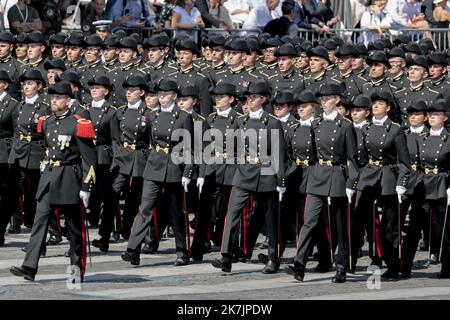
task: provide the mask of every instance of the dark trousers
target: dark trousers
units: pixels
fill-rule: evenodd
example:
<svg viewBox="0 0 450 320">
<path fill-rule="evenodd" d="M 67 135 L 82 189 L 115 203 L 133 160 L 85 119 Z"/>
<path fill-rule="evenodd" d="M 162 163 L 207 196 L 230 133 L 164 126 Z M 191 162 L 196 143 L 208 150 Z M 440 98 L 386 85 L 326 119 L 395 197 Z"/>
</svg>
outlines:
<svg viewBox="0 0 450 320">
<path fill-rule="evenodd" d="M 281 204 L 280 221 L 280 253 L 279 251 L 280 258 L 283 254 L 288 240 L 295 240 L 298 233 L 300 219 L 299 214 L 301 214 L 303 219 L 303 209 L 302 209 L 305 197 L 297 192 L 296 184 L 288 182 L 288 186 L 283 196 Z"/>
<path fill-rule="evenodd" d="M 142 195 L 142 200 L 139 213 L 135 218 L 128 243 L 128 249 L 140 251 L 140 247 L 145 237 L 148 233 L 148 229 L 153 220 L 154 209 L 160 197 L 162 190 L 164 189 L 168 197 L 168 206 L 169 220 L 173 225 L 177 255 L 187 256 L 186 226 L 186 217 L 182 206 L 183 198 L 183 192 L 181 182 L 171 183 L 166 183 L 149 180 L 144 180 Z"/>
<path fill-rule="evenodd" d="M 0 175 L 2 178 L 0 181 L 0 238 L 4 236 L 6 229 L 11 217 L 13 208 L 14 201 L 18 202 L 17 201 L 17 197 L 14 198 L 15 195 L 13 182 L 14 182 L 13 172 L 10 168 L 9 164 L 0 164 Z"/>
<path fill-rule="evenodd" d="M 381 188 L 379 184 L 372 187 L 368 187 L 361 191 L 358 191 L 355 206 L 355 215 L 373 212 L 373 205 L 375 200 L 377 200 L 377 205 L 382 207 L 383 211 L 380 226 L 380 234 L 383 259 L 390 270 L 398 271 L 400 267 L 399 252 L 399 243 L 400 239 L 399 232 L 399 205 L 397 195 L 391 195 L 381 196 Z M 373 215 L 370 221 L 373 226 Z M 355 263 L 356 264 L 356 256 L 354 255 Z"/>
<path fill-rule="evenodd" d="M 50 199 L 48 191 L 37 204 L 37 209 L 34 222 L 32 227 L 31 234 L 23 266 L 33 269 L 37 272 L 41 249 L 45 244 L 47 230 L 49 222 L 49 218 L 55 208 L 58 208 L 58 211 L 64 215 L 67 222 L 70 247 L 70 262 L 72 266 L 78 266 L 80 269 L 81 275 L 84 275 L 85 267 L 85 247 L 86 249 L 85 235 L 83 236 L 85 232 L 83 221 L 83 215 L 80 204 L 54 206 L 50 204 Z"/>
<path fill-rule="evenodd" d="M 21 168 L 15 165 L 12 165 L 11 169 L 15 178 L 14 186 L 13 187 L 16 194 L 15 198 L 21 201 L 13 201 L 14 208 L 12 213 L 13 217 L 18 215 L 20 216 L 22 211 L 24 214 L 24 225 L 30 228 L 33 224 L 34 218 L 36 210 L 36 194 L 39 183 L 40 175 L 40 169 L 29 169 Z"/>
<path fill-rule="evenodd" d="M 330 238 L 333 243 L 330 247 L 333 248 L 337 242 L 338 253 L 336 257 L 336 264 L 337 270 L 341 272 L 346 271 L 349 265 L 349 232 L 348 228 L 349 220 L 349 213 L 347 209 L 347 202 L 346 198 L 331 198 L 331 203 L 327 216 L 330 220 L 326 219 L 331 228 L 327 228 L 331 231 Z M 326 229 L 327 226 L 321 224 L 321 215 L 323 215 L 324 207 L 328 206 L 327 201 L 327 197 L 323 196 L 308 194 L 306 199 L 305 212 L 305 221 L 300 231 L 296 257 L 294 258 L 294 262 L 305 267 L 307 262 L 308 256 L 314 244 L 313 239 L 316 230 L 321 229 Z M 330 255 L 333 256 L 335 252 L 331 252 Z"/>
<path fill-rule="evenodd" d="M 278 193 L 274 192 L 266 192 L 254 193 L 255 200 L 257 203 L 258 208 L 251 217 L 249 223 L 249 233 L 248 252 L 252 252 L 258 236 L 264 223 L 266 223 L 266 229 L 268 237 L 268 255 L 270 260 L 274 261 L 278 261 L 278 236 L 279 232 Z M 230 259 L 239 238 L 239 226 L 242 210 L 246 204 L 252 192 L 234 185 L 232 189 L 227 214 L 225 218 L 225 223 L 222 240 L 221 252 L 223 256 Z"/>
</svg>

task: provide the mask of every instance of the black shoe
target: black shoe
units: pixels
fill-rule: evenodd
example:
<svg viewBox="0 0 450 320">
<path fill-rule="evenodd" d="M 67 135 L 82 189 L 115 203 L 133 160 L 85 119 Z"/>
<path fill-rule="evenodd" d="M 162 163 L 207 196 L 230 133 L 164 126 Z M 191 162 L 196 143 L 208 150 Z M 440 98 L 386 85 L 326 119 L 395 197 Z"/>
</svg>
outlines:
<svg viewBox="0 0 450 320">
<path fill-rule="evenodd" d="M 46 244 L 49 245 L 56 245 L 60 243 L 64 239 L 62 239 L 61 235 L 57 234 L 51 234 L 49 239 Z"/>
<path fill-rule="evenodd" d="M 21 232 L 21 228 L 20 224 L 19 226 L 12 226 L 12 225 L 8 228 L 7 232 L 10 234 L 20 234 Z"/>
<path fill-rule="evenodd" d="M 70 258 L 70 249 L 68 250 L 64 253 L 64 255 L 66 258 Z"/>
<path fill-rule="evenodd" d="M 25 267 L 14 267 L 14 266 L 10 268 L 10 272 L 14 275 L 20 277 L 24 277 L 25 280 L 34 281 L 36 272 L 34 272 L 30 269 Z"/>
<path fill-rule="evenodd" d="M 155 254 L 157 251 L 157 249 L 151 245 L 147 243 L 146 243 L 142 249 L 141 252 L 144 254 Z"/>
<path fill-rule="evenodd" d="M 179 266 L 188 265 L 189 261 L 189 258 L 186 256 L 181 256 L 177 257 L 177 258 L 174 263 L 174 266 Z"/>
<path fill-rule="evenodd" d="M 117 243 L 120 239 L 120 234 L 117 232 L 113 232 L 110 237 L 109 242 L 110 243 Z"/>
<path fill-rule="evenodd" d="M 370 265 L 373 266 L 379 266 L 377 267 L 382 268 L 382 261 L 381 259 L 377 257 L 373 257 L 371 262 Z"/>
<path fill-rule="evenodd" d="M 121 257 L 124 261 L 129 262 L 133 265 L 139 265 L 140 263 L 140 257 L 138 252 L 132 251 L 127 250 L 122 253 Z"/>
<path fill-rule="evenodd" d="M 346 272 L 338 271 L 337 271 L 335 275 L 332 279 L 332 282 L 335 283 L 342 283 L 346 282 Z"/>
<path fill-rule="evenodd" d="M 314 272 L 316 272 L 325 273 L 330 271 L 331 265 L 327 264 L 324 264 L 320 263 L 315 267 Z"/>
<path fill-rule="evenodd" d="M 269 261 L 269 259 L 267 255 L 262 253 L 261 253 L 259 254 L 258 255 L 258 259 L 262 264 L 266 265 Z"/>
<path fill-rule="evenodd" d="M 0 246 L 4 246 L 5 242 L 5 240 L 4 236 L 0 236 Z"/>
<path fill-rule="evenodd" d="M 444 272 L 440 271 L 442 272 L 440 272 L 437 274 L 437 278 L 442 279 L 450 279 L 450 271 Z"/>
<path fill-rule="evenodd" d="M 278 272 L 280 264 L 271 260 L 269 260 L 265 266 L 262 271 L 262 273 L 267 274 L 273 274 Z"/>
<path fill-rule="evenodd" d="M 260 244 L 259 248 L 262 249 L 267 249 L 268 247 L 268 239 L 266 236 L 266 239 Z"/>
<path fill-rule="evenodd" d="M 167 230 L 167 237 L 169 238 L 173 238 L 174 236 L 173 228 L 172 227 L 168 227 Z"/>
<path fill-rule="evenodd" d="M 93 247 L 99 248 L 101 252 L 108 252 L 109 248 L 109 244 L 100 239 L 94 239 L 92 243 Z"/>
<path fill-rule="evenodd" d="M 299 266 L 294 263 L 294 265 L 288 265 L 288 268 L 286 269 L 285 270 L 287 274 L 293 275 L 296 280 L 302 282 L 303 282 L 304 278 L 304 268 L 300 266 Z"/>
<path fill-rule="evenodd" d="M 404 279 L 409 279 L 411 276 L 411 271 L 403 271 L 400 273 L 400 277 Z"/>
<path fill-rule="evenodd" d="M 397 280 L 399 276 L 399 272 L 391 269 L 387 269 L 381 276 L 381 278 L 388 280 Z"/>
<path fill-rule="evenodd" d="M 232 266 L 232 264 L 230 260 L 222 257 L 221 259 L 216 259 L 211 262 L 211 263 L 213 267 L 221 269 L 224 272 L 231 272 Z"/>
<path fill-rule="evenodd" d="M 437 254 L 431 254 L 430 258 L 429 259 L 430 264 L 439 264 L 439 262 L 440 262 Z"/>
<path fill-rule="evenodd" d="M 211 253 L 211 244 L 209 240 L 205 242 L 204 247 L 204 253 Z"/>
<path fill-rule="evenodd" d="M 67 228 L 63 226 L 62 225 L 60 231 L 61 236 L 66 237 L 64 238 L 68 238 L 69 237 Z"/>
</svg>

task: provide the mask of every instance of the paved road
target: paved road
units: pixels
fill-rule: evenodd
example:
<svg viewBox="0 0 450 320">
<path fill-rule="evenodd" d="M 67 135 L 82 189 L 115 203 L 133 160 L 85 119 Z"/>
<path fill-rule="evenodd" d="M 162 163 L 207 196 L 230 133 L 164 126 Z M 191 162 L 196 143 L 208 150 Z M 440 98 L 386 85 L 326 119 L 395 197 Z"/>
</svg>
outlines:
<svg viewBox="0 0 450 320">
<path fill-rule="evenodd" d="M 173 239 L 166 239 L 161 244 L 161 251 L 154 255 L 141 255 L 141 266 L 135 267 L 122 261 L 119 254 L 127 247 L 125 242 L 112 244 L 108 254 L 103 254 L 93 247 L 92 266 L 88 262 L 86 278 L 80 289 L 68 287 L 66 283 L 67 276 L 66 272 L 69 260 L 63 256 L 68 247 L 66 239 L 61 245 L 48 247 L 46 258 L 41 259 L 40 268 L 35 282 L 29 282 L 11 275 L 8 269 L 13 265 L 20 266 L 25 254 L 19 249 L 28 242 L 29 232 L 24 229 L 23 233 L 16 235 L 8 235 L 6 246 L 0 249 L 0 299 L 180 299 L 184 300 L 195 299 L 336 299 L 450 299 L 450 280 L 440 280 L 435 277 L 440 265 L 427 265 L 425 252 L 418 252 L 415 272 L 411 279 L 388 282 L 372 282 L 372 289 L 368 288 L 367 281 L 371 275 L 366 272 L 369 261 L 367 257 L 362 258 L 360 266 L 355 275 L 349 275 L 346 284 L 331 284 L 333 273 L 313 273 L 316 262 L 312 261 L 308 263 L 305 282 L 301 283 L 294 281 L 292 277 L 283 272 L 288 261 L 283 262 L 280 273 L 272 275 L 265 275 L 261 273 L 262 266 L 256 259 L 257 254 L 264 251 L 258 249 L 255 255 L 255 260 L 249 263 L 235 263 L 231 274 L 225 274 L 211 266 L 209 262 L 220 255 L 217 251 L 205 256 L 205 262 L 175 268 L 172 264 L 175 259 L 174 244 Z M 96 238 L 97 229 L 90 229 L 90 240 Z M 296 249 L 288 247 L 287 256 L 291 257 Z"/>
</svg>

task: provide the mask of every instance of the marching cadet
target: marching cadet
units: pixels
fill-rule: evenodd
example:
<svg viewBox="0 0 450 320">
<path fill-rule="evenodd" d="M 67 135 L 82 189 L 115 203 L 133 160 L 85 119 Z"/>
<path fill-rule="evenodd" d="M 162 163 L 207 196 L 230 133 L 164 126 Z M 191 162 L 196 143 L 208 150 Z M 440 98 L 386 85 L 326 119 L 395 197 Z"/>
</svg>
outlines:
<svg viewBox="0 0 450 320">
<path fill-rule="evenodd" d="M 390 66 L 388 58 L 385 52 L 381 51 L 374 51 L 366 60 L 366 64 L 369 66 L 368 71 L 369 77 L 369 81 L 362 85 L 362 93 L 371 96 L 374 91 L 385 91 L 390 92 L 393 96 L 396 91 L 398 89 L 387 81 L 387 72 L 391 66 Z"/>
<path fill-rule="evenodd" d="M 276 49 L 274 54 L 277 58 L 278 66 L 276 73 L 265 80 L 269 81 L 268 82 L 272 92 L 274 93 L 278 91 L 290 90 L 293 93 L 300 92 L 305 89 L 304 82 L 304 77 L 294 68 L 295 60 L 298 56 L 298 52 L 292 44 L 286 43 Z"/>
<path fill-rule="evenodd" d="M 107 252 L 109 248 L 109 239 L 112 232 L 118 204 L 115 200 L 113 188 L 112 190 L 113 177 L 110 171 L 113 156 L 112 145 L 111 123 L 117 109 L 113 106 L 109 104 L 107 100 L 113 88 L 108 78 L 103 75 L 93 77 L 88 82 L 92 99 L 89 110 L 90 117 L 93 122 L 94 131 L 96 136 L 94 140 L 97 156 L 96 168 L 97 180 L 92 192 L 88 209 L 90 210 L 89 214 L 87 218 L 91 225 L 98 225 L 99 218 L 102 210 L 102 221 L 99 230 L 100 239 L 92 241 L 93 246 L 98 248 L 103 252 Z"/>
<path fill-rule="evenodd" d="M 51 55 L 52 59 L 57 58 L 59 58 L 66 62 L 67 56 L 66 35 L 66 34 L 61 32 L 56 34 L 52 34 L 49 38 L 49 43 L 51 51 Z"/>
<path fill-rule="evenodd" d="M 264 82 L 252 82 L 245 94 L 248 95 L 250 110 L 249 114 L 238 118 L 238 128 L 236 133 L 238 140 L 238 165 L 232 182 L 233 186 L 224 227 L 221 250 L 222 258 L 213 261 L 211 265 L 225 272 L 231 272 L 232 264 L 232 259 L 239 233 L 238 227 L 242 210 L 252 193 L 258 205 L 249 223 L 249 235 L 248 252 L 252 252 L 262 226 L 265 222 L 268 238 L 268 261 L 262 272 L 267 273 L 277 273 L 280 263 L 278 254 L 279 212 L 277 205 L 286 189 L 285 184 L 285 157 L 286 149 L 281 124 L 278 120 L 263 109 L 265 98 L 263 94 L 269 91 L 268 85 Z M 262 143 L 262 139 L 267 141 L 266 146 Z M 260 135 L 255 134 L 254 130 L 258 131 Z M 265 136 L 261 135 L 262 131 Z"/>
<path fill-rule="evenodd" d="M 145 90 L 145 102 L 148 108 L 152 110 L 158 107 L 159 101 L 155 85 L 156 84 L 152 82 L 148 82 L 147 84 L 147 88 Z"/>
<path fill-rule="evenodd" d="M 25 72 L 19 79 L 23 86 L 24 100 L 15 111 L 14 116 L 14 129 L 15 127 L 14 141 L 8 161 L 15 171 L 15 180 L 14 187 L 23 202 L 23 210 L 25 214 L 25 225 L 31 227 L 36 210 L 36 201 L 35 197 L 39 181 L 40 173 L 39 171 L 40 163 L 44 158 L 43 138 L 42 134 L 37 132 L 37 126 L 39 117 L 50 114 L 50 106 L 44 102 L 40 95 L 45 85 L 45 81 L 39 70 L 32 69 Z M 13 219 L 20 218 L 19 206 L 16 204 L 13 213 Z M 20 229 L 20 223 L 15 226 Z"/>
<path fill-rule="evenodd" d="M 413 101 L 424 100 L 428 105 L 438 97 L 439 92 L 432 89 L 427 86 L 424 81 L 428 74 L 428 64 L 427 60 L 424 56 L 418 55 L 412 59 L 407 59 L 408 77 L 411 84 L 407 87 L 399 90 L 395 92 L 395 98 L 399 105 L 397 112 L 401 120 L 401 124 L 405 129 L 409 126 L 408 119 L 407 108 L 411 105 Z"/>
<path fill-rule="evenodd" d="M 144 46 L 148 51 L 148 60 L 142 70 L 148 74 L 150 78 L 153 83 L 158 83 L 163 77 L 167 76 L 171 73 L 177 71 L 177 68 L 169 63 L 168 55 L 170 47 L 169 46 L 169 39 L 165 33 L 153 35 L 149 38 L 144 40 Z"/>
<path fill-rule="evenodd" d="M 274 54 L 276 49 L 284 43 L 277 37 L 273 38 L 269 38 L 266 40 L 262 39 L 260 45 L 260 46 L 263 51 L 263 60 L 261 66 L 257 68 L 257 73 L 259 73 L 258 77 L 266 79 L 274 75 L 277 70 L 277 59 Z"/>
<path fill-rule="evenodd" d="M 105 73 L 107 73 L 114 69 L 118 63 L 117 52 L 116 54 L 117 48 L 117 38 L 115 35 L 109 34 L 104 41 L 104 49 L 102 55 L 102 62 L 103 60 L 102 66 L 104 70 Z"/>
<path fill-rule="evenodd" d="M 28 70 L 35 69 L 39 70 L 44 78 L 46 78 L 46 71 L 44 67 L 44 53 L 46 49 L 46 43 L 45 36 L 39 31 L 33 31 L 27 35 L 25 41 L 28 45 L 27 53 L 28 63 L 23 69 L 24 71 Z"/>
<path fill-rule="evenodd" d="M 434 213 L 436 221 L 437 220 L 438 236 L 440 243 L 439 247 L 441 254 L 440 259 L 442 263 L 440 272 L 437 278 L 450 278 L 450 232 L 448 224 L 448 208 L 450 204 L 450 187 L 448 179 L 448 173 L 450 170 L 450 134 L 445 128 L 445 122 L 448 121 L 448 111 L 447 102 L 441 98 L 432 102 L 427 109 L 428 122 L 430 126 L 430 131 L 420 135 L 419 142 L 420 169 L 423 175 L 423 180 L 425 193 L 424 210 L 429 214 Z M 411 264 L 405 264 L 405 269 L 401 271 L 403 275 L 408 276 L 411 270 Z M 415 258 L 411 249 L 412 256 L 408 257 L 410 262 Z M 419 239 L 417 235 L 413 239 Z"/>
<path fill-rule="evenodd" d="M 353 45 L 349 44 L 345 44 L 339 48 L 336 52 L 337 62 L 337 69 L 336 74 L 333 78 L 345 84 L 345 90 L 346 96 L 353 98 L 362 92 L 362 87 L 358 87 L 358 83 L 355 79 L 355 76 L 352 69 L 353 60 L 359 56 L 358 52 Z"/>
<path fill-rule="evenodd" d="M 2 178 L 0 185 L 0 246 L 4 246 L 6 228 L 11 216 L 12 203 L 16 201 L 13 197 L 14 195 L 12 183 L 14 179 L 11 173 L 13 172 L 9 167 L 8 160 L 13 140 L 14 133 L 13 118 L 18 102 L 8 94 L 8 87 L 11 83 L 8 73 L 4 70 L 0 70 L 0 174 Z"/>
<path fill-rule="evenodd" d="M 84 52 L 83 45 L 84 39 L 83 34 L 76 32 L 72 32 L 66 41 L 67 51 L 67 59 L 66 61 L 67 69 L 74 69 L 76 72 L 83 64 L 83 60 Z"/>
<path fill-rule="evenodd" d="M 117 201 L 121 197 L 123 193 L 127 194 L 125 201 L 125 208 L 123 214 L 123 220 L 121 233 L 124 239 L 128 239 L 133 220 L 136 216 L 141 199 L 142 183 L 142 179 L 149 150 L 150 144 L 150 110 L 143 101 L 147 84 L 143 77 L 134 75 L 129 77 L 122 85 L 126 90 L 126 98 L 128 102 L 126 105 L 119 106 L 111 122 L 111 129 L 113 137 L 113 158 L 111 169 L 114 175 L 113 187 L 115 194 L 113 201 Z"/>
<path fill-rule="evenodd" d="M 54 58 L 50 60 L 46 60 L 44 64 L 44 67 L 47 72 L 47 85 L 53 85 L 56 83 L 56 79 L 60 77 L 62 73 L 66 70 L 66 67 L 65 63 L 62 59 L 58 58 Z M 45 88 L 44 90 L 45 96 L 44 94 L 44 99 L 49 105 L 50 103 L 50 97 L 47 93 L 47 88 Z"/>
<path fill-rule="evenodd" d="M 261 64 L 259 60 L 259 58 L 262 54 L 258 40 L 254 38 L 248 38 L 247 40 L 247 44 L 249 49 L 249 53 L 247 53 L 244 59 L 244 65 L 247 72 L 255 74 L 255 71 L 257 74 L 257 66 Z"/>
<path fill-rule="evenodd" d="M 71 269 L 72 274 L 78 275 L 80 282 L 84 281 L 86 254 L 86 230 L 84 226 L 84 211 L 80 206 L 80 199 L 83 203 L 84 207 L 88 206 L 90 193 L 96 180 L 95 168 L 96 156 L 94 144 L 95 133 L 91 122 L 73 114 L 68 107 L 72 92 L 68 83 L 61 82 L 49 88 L 49 92 L 52 96 L 52 109 L 53 115 L 40 117 L 36 131 L 44 137 L 44 144 L 46 151 L 45 159 L 42 163 L 41 168 L 42 174 L 36 196 L 38 202 L 34 221 L 26 255 L 22 267 L 11 267 L 10 272 L 16 276 L 22 277 L 33 282 L 38 269 L 41 248 L 44 244 L 49 218 L 55 208 L 63 214 L 69 226 L 70 256 L 71 267 L 76 266 L 77 269 Z"/>
<path fill-rule="evenodd" d="M 352 62 L 352 69 L 355 75 L 355 80 L 358 86 L 358 88 L 362 88 L 363 84 L 369 81 L 370 79 L 368 72 L 368 71 L 365 67 L 365 61 L 368 56 L 368 51 L 366 47 L 363 43 L 359 43 L 355 45 L 355 49 L 357 50 L 359 54 Z"/>
<path fill-rule="evenodd" d="M 390 279 L 397 279 L 400 270 L 399 247 L 401 243 L 400 217 L 402 197 L 405 193 L 410 172 L 410 161 L 404 132 L 399 125 L 391 121 L 388 117 L 388 113 L 393 103 L 393 95 L 387 91 L 376 91 L 371 95 L 373 117 L 371 122 L 363 128 L 363 136 L 364 146 L 369 162 L 361 169 L 357 188 L 358 192 L 355 203 L 355 217 L 361 216 L 365 213 L 372 212 L 372 223 L 374 223 L 376 213 L 374 203 L 377 199 L 377 205 L 382 205 L 383 211 L 380 228 L 380 234 L 382 250 L 382 257 L 388 268 L 383 274 L 381 278 Z M 353 270 L 355 269 L 357 257 L 353 254 Z M 354 245 L 353 253 L 357 249 Z"/>
<path fill-rule="evenodd" d="M 312 127 L 315 135 L 316 155 L 317 161 L 311 171 L 308 180 L 304 223 L 300 231 L 296 255 L 294 259 L 294 265 L 290 265 L 287 270 L 297 281 L 303 281 L 306 263 L 313 244 L 313 235 L 318 226 L 323 208 L 327 204 L 328 220 L 327 218 L 328 229 L 332 234 L 329 237 L 330 260 L 334 257 L 334 249 L 337 241 L 338 252 L 336 260 L 336 275 L 332 278 L 332 282 L 341 283 L 346 281 L 346 272 L 349 266 L 349 231 L 347 225 L 349 217 L 349 205 L 357 183 L 359 167 L 357 160 L 357 153 L 356 136 L 354 128 L 350 121 L 340 115 L 337 110 L 339 99 L 343 96 L 342 87 L 337 84 L 326 84 L 320 88 L 318 94 L 323 112 L 322 116 L 313 121 Z"/>
<path fill-rule="evenodd" d="M 446 75 L 447 67 L 447 59 L 445 54 L 438 52 L 428 55 L 428 68 L 429 78 L 430 82 L 426 84 L 432 89 L 441 93 L 449 89 L 450 87 L 450 83 Z"/>
<path fill-rule="evenodd" d="M 420 47 L 416 42 L 412 41 L 411 41 L 406 45 L 404 47 L 405 54 L 407 58 L 409 57 L 413 59 L 415 59 L 417 56 L 422 55 L 422 51 Z"/>
<path fill-rule="evenodd" d="M 20 88 L 19 77 L 22 73 L 23 70 L 22 65 L 17 59 L 12 56 L 14 49 L 14 36 L 9 31 L 0 32 L 0 70 L 3 70 L 7 72 L 10 78 L 11 82 L 8 88 L 8 93 L 14 98 L 21 101 Z"/>
<path fill-rule="evenodd" d="M 65 71 L 59 76 L 56 79 L 57 82 L 62 81 L 70 83 L 70 86 L 72 90 L 73 96 L 71 99 L 69 106 L 69 109 L 71 109 L 72 113 L 76 114 L 85 119 L 90 119 L 89 113 L 86 109 L 83 100 L 86 99 L 81 89 L 82 85 L 80 81 L 80 76 L 78 72 L 74 69 L 70 69 Z"/>
<path fill-rule="evenodd" d="M 329 83 L 339 83 L 326 73 L 326 69 L 330 62 L 327 49 L 321 45 L 317 47 L 313 48 L 307 52 L 309 58 L 310 66 L 310 71 L 309 75 L 306 75 L 304 79 L 305 88 L 311 89 L 314 93 L 318 91 L 322 84 Z"/>
<path fill-rule="evenodd" d="M 167 210 L 173 225 L 177 258 L 174 263 L 175 266 L 185 265 L 189 263 L 188 249 L 186 241 L 187 227 L 185 213 L 183 209 L 183 189 L 187 193 L 193 170 L 192 158 L 193 124 L 192 116 L 178 107 L 175 102 L 178 91 L 176 80 L 164 79 L 159 82 L 157 89 L 160 102 L 160 109 L 151 112 L 149 125 L 150 129 L 151 149 L 143 176 L 144 182 L 139 213 L 135 218 L 128 243 L 127 250 L 121 254 L 122 259 L 134 265 L 139 265 L 140 259 L 141 245 L 154 218 L 153 214 L 157 201 L 161 199 L 163 189 L 167 196 L 168 206 Z M 173 162 L 172 151 L 182 149 L 182 154 L 177 155 L 177 164 Z M 182 131 L 182 141 L 172 135 Z"/>
<path fill-rule="evenodd" d="M 22 68 L 28 63 L 27 53 L 28 49 L 28 44 L 25 43 L 26 37 L 27 37 L 27 33 L 23 32 L 18 35 L 15 36 L 15 48 L 14 50 L 17 61 Z"/>
<path fill-rule="evenodd" d="M 305 75 L 309 74 L 310 70 L 309 63 L 309 56 L 308 58 L 307 52 L 312 48 L 312 44 L 308 41 L 305 41 L 297 47 L 298 52 L 299 56 L 296 63 L 296 67 L 300 72 L 301 74 L 305 76 Z"/>
<path fill-rule="evenodd" d="M 407 73 L 405 71 L 406 63 L 405 59 L 406 59 L 404 52 L 401 48 L 395 47 L 388 52 L 387 55 L 389 59 L 390 69 L 388 69 L 389 75 L 386 80 L 392 85 L 400 89 L 409 86 L 409 82 Z"/>
<path fill-rule="evenodd" d="M 201 101 L 200 108 L 200 114 L 204 117 L 208 116 L 212 111 L 212 102 L 209 90 L 211 83 L 207 76 L 201 72 L 199 68 L 193 64 L 199 55 L 198 49 L 196 43 L 190 39 L 183 39 L 176 44 L 176 48 L 179 53 L 178 58 L 178 62 L 180 66 L 179 70 L 172 72 L 167 76 L 174 78 L 176 81 L 185 85 L 189 85 L 193 86 L 197 89 Z"/>
<path fill-rule="evenodd" d="M 209 67 L 204 71 L 208 73 L 207 76 L 211 79 L 217 79 L 216 74 L 220 71 L 226 68 L 227 65 L 225 61 L 225 45 L 226 39 L 222 35 L 218 34 L 210 37 L 208 41 L 209 41 L 209 47 L 211 51 L 211 63 Z"/>
<path fill-rule="evenodd" d="M 336 54 L 336 50 L 338 49 L 337 43 L 332 39 L 329 39 L 324 42 L 323 46 L 327 49 L 330 63 L 327 67 L 326 70 L 329 75 L 329 76 L 333 77 L 337 75 L 338 75 L 337 64 Z"/>
</svg>

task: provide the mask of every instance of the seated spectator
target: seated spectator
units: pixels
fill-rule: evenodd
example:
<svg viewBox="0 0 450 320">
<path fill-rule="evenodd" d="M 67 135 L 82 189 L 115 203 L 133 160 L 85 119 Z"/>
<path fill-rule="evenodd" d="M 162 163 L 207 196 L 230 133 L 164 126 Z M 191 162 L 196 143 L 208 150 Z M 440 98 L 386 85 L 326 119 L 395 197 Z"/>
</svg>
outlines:
<svg viewBox="0 0 450 320">
<path fill-rule="evenodd" d="M 275 19 L 269 22 L 264 28 L 263 33 L 267 32 L 273 37 L 277 35 L 281 38 L 282 36 L 287 35 L 294 38 L 298 33 L 298 26 L 293 22 L 294 8 L 295 4 L 293 0 L 287 0 L 282 3 L 282 7 L 281 7 L 283 15 L 282 17 Z"/>
<path fill-rule="evenodd" d="M 387 13 L 386 7 L 387 1 L 385 0 L 373 0 L 367 10 L 362 15 L 360 24 L 362 29 L 367 30 L 363 32 L 362 39 L 359 39 L 366 45 L 370 42 L 374 42 L 375 40 L 380 39 L 383 35 L 385 31 L 389 29 L 391 24 L 391 20 Z"/>
<path fill-rule="evenodd" d="M 405 27 L 413 29 L 429 29 L 430 26 L 426 19 L 425 13 L 421 10 L 422 5 L 422 1 L 418 0 L 409 0 L 406 4 L 404 10 L 407 16 L 408 22 Z M 423 32 L 423 38 L 431 38 L 431 32 Z"/>
<path fill-rule="evenodd" d="M 256 29 L 258 28 L 262 30 L 266 25 L 268 23 L 273 19 L 272 12 L 276 10 L 280 0 L 267 0 L 265 3 L 251 10 L 248 19 L 244 23 L 242 27 L 244 29 Z"/>
<path fill-rule="evenodd" d="M 81 26 L 83 31 L 92 33 L 95 32 L 95 28 L 93 22 L 97 21 L 106 20 L 105 8 L 106 8 L 106 0 L 94 0 L 89 3 L 83 13 L 81 20 Z"/>
<path fill-rule="evenodd" d="M 171 26 L 172 16 L 173 10 L 176 6 L 176 0 L 167 0 L 163 5 L 160 16 L 159 22 L 162 28 L 170 28 Z"/>
<path fill-rule="evenodd" d="M 209 13 L 210 7 L 209 0 L 196 0 L 195 3 L 196 8 L 200 11 L 201 16 L 206 28 L 212 28 L 210 27 L 220 28 L 224 27 L 219 20 L 218 20 L 212 16 L 210 12 Z"/>
<path fill-rule="evenodd" d="M 19 0 L 17 4 L 13 6 L 9 9 L 7 14 L 10 27 L 10 31 L 14 34 L 18 34 L 22 32 L 41 31 L 43 30 L 42 22 L 40 18 L 37 10 L 29 5 L 30 0 Z"/>
<path fill-rule="evenodd" d="M 172 28 L 181 29 L 189 29 L 204 28 L 205 25 L 202 19 L 200 12 L 194 5 L 194 0 L 178 0 L 177 6 L 173 9 L 172 18 Z M 178 30 L 174 32 L 174 37 L 178 37 L 181 35 L 186 35 L 197 43 L 198 41 L 198 36 L 197 31 Z"/>
<path fill-rule="evenodd" d="M 319 22 L 319 26 L 326 32 L 330 32 L 330 28 L 340 21 L 340 19 L 338 16 L 334 16 L 333 12 L 330 7 L 330 0 L 307 0 L 304 5 L 306 10 L 310 13 L 312 17 L 316 18 Z"/>
<path fill-rule="evenodd" d="M 159 25 L 156 24 L 155 14 L 150 8 L 147 1 L 135 0 L 129 0 L 125 1 L 119 0 L 109 0 L 106 7 L 106 16 L 108 20 L 113 20 L 112 28 L 118 27 L 118 26 L 135 28 L 154 27 L 159 31 Z"/>
<path fill-rule="evenodd" d="M 249 15 L 250 11 L 250 6 L 247 0 L 227 0 L 223 5 L 228 11 L 230 15 L 233 22 L 238 24 L 241 25 L 246 21 Z"/>
<path fill-rule="evenodd" d="M 447 1 L 445 0 L 434 0 L 435 7 L 433 11 L 433 17 L 435 24 L 436 28 L 449 28 L 450 14 L 446 9 L 446 5 Z M 437 33 L 435 39 L 436 43 L 441 47 L 448 47 L 448 41 L 450 42 L 450 40 L 446 41 L 446 37 L 441 33 Z M 450 39 L 450 33 L 448 35 L 448 39 Z"/>
<path fill-rule="evenodd" d="M 228 11 L 224 5 L 225 0 L 210 0 L 210 4 L 211 6 L 209 11 L 212 16 L 221 22 L 222 26 L 223 29 L 228 30 L 232 29 L 233 28 L 233 24 L 232 20 Z"/>
<path fill-rule="evenodd" d="M 299 28 L 308 29 L 312 29 L 317 32 L 321 32 L 326 31 L 321 27 L 319 25 L 321 21 L 314 17 L 312 17 L 310 12 L 306 9 L 305 5 L 308 0 L 295 0 L 294 12 L 293 17 L 293 21 Z"/>
</svg>

